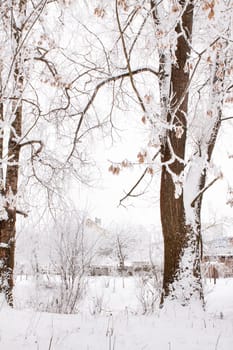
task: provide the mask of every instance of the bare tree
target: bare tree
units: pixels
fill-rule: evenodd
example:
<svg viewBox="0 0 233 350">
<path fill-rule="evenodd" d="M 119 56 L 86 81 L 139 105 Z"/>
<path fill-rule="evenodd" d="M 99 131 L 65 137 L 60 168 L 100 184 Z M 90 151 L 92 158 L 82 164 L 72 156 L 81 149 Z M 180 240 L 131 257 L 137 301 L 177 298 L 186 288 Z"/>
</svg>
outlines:
<svg viewBox="0 0 233 350">
<path fill-rule="evenodd" d="M 22 56 L 21 47 L 23 44 L 23 28 L 26 12 L 26 1 L 21 0 L 16 2 L 14 5 L 6 2 L 3 4 L 1 16 L 1 31 L 6 33 L 5 39 L 6 51 L 2 47 L 3 54 L 8 54 L 8 58 L 10 62 L 9 68 L 6 70 L 2 61 L 1 80 L 1 131 L 0 148 L 1 152 L 0 156 L 2 160 L 1 165 L 1 207 L 2 214 L 0 224 L 0 257 L 1 265 L 0 276 L 1 280 L 0 284 L 0 288 L 5 294 L 10 305 L 13 305 L 12 293 L 13 283 L 14 253 L 15 247 L 15 230 L 16 214 L 17 210 L 16 205 L 16 199 L 19 173 L 18 166 L 21 145 L 19 141 L 21 137 L 23 108 L 22 105 L 22 95 L 24 87 L 23 62 L 24 58 Z"/>
<path fill-rule="evenodd" d="M 57 50 L 61 54 L 57 45 L 50 35 L 48 25 L 49 21 L 43 22 L 46 17 L 45 8 L 54 19 L 57 26 L 61 25 L 59 17 L 62 13 L 62 8 L 56 7 L 54 1 L 42 0 L 30 2 L 26 0 L 18 0 L 14 1 L 1 1 L 0 30 L 2 40 L 0 50 L 1 61 L 0 70 L 0 149 L 1 167 L 0 180 L 1 184 L 0 251 L 0 290 L 5 294 L 9 304 L 13 305 L 12 293 L 16 230 L 16 215 L 20 214 L 26 217 L 27 213 L 18 206 L 25 188 L 39 187 L 42 189 L 47 200 L 46 207 L 53 209 L 53 197 L 58 197 L 62 181 L 68 172 L 80 179 L 73 163 L 68 165 L 66 149 L 69 132 L 63 133 L 70 123 L 66 118 L 70 111 L 69 81 L 67 82 L 66 68 L 63 78 L 57 68 L 58 64 L 56 60 L 58 56 L 53 53 Z M 49 136 L 56 130 L 57 140 L 49 141 Z M 81 162 L 81 156 L 76 152 L 76 164 Z M 32 196 L 28 201 L 31 207 L 33 201 Z M 43 93 L 49 89 L 45 100 Z M 21 181 L 21 175 L 25 176 L 25 180 Z M 40 192 L 37 199 L 42 197 Z M 60 151 L 63 145 L 63 152 Z"/>
<path fill-rule="evenodd" d="M 210 33 L 211 41 L 206 40 L 204 49 L 196 52 L 194 37 L 199 35 L 200 25 L 195 14 L 199 11 L 203 17 L 208 17 L 207 22 L 213 20 L 219 9 L 213 5 L 203 9 L 200 4 L 189 1 L 178 1 L 176 11 L 178 15 L 175 20 L 174 31 L 176 43 L 173 53 L 173 58 L 160 53 L 160 71 L 166 67 L 160 86 L 160 96 L 164 96 L 164 82 L 169 74 L 169 89 L 165 93 L 165 120 L 169 129 L 161 136 L 161 155 L 162 167 L 160 200 L 161 218 L 164 240 L 164 269 L 163 290 L 161 302 L 163 305 L 165 297 L 178 298 L 183 306 L 190 303 L 193 298 L 203 299 L 200 265 L 202 250 L 201 241 L 201 207 L 204 192 L 221 177 L 220 173 L 207 185 L 206 181 L 212 155 L 221 123 L 223 112 L 224 95 L 226 94 L 227 82 L 225 75 L 227 67 L 230 44 L 224 37 L 229 32 L 229 21 L 223 31 L 214 35 Z M 162 22 L 156 2 L 154 2 L 154 18 L 157 25 Z M 191 118 L 197 119 L 195 123 L 199 123 L 201 117 L 203 121 L 199 126 L 199 132 L 195 133 L 192 128 Z M 190 143 L 190 137 L 195 137 L 191 154 L 187 147 Z M 204 108 L 202 100 L 202 96 L 209 99 L 209 104 Z M 204 61 L 208 61 L 208 54 L 212 51 L 212 60 L 209 66 Z M 206 79 L 201 86 L 197 84 L 202 78 Z M 189 97 L 192 93 L 192 101 Z"/>
<path fill-rule="evenodd" d="M 72 214 L 68 214 L 62 221 L 61 219 L 55 224 L 56 238 L 54 246 L 54 250 L 52 259 L 52 263 L 55 270 L 59 277 L 56 292 L 53 299 L 53 306 L 52 304 L 53 311 L 61 313 L 73 313 L 77 312 L 80 300 L 81 300 L 85 292 L 86 282 L 86 277 L 94 252 L 88 245 L 87 239 L 85 236 L 85 224 L 86 218 L 79 215 L 78 213 Z"/>
<path fill-rule="evenodd" d="M 211 161 L 219 130 L 224 117 L 224 107 L 228 102 L 232 87 L 230 80 L 230 53 L 233 48 L 230 40 L 231 26 L 231 5 L 227 0 L 220 4 L 213 1 L 195 1 L 189 0 L 169 1 L 143 1 L 139 7 L 129 1 L 116 1 L 114 10 L 118 37 L 115 42 L 120 58 L 115 65 L 122 73 L 109 78 L 97 85 L 83 113 L 81 122 L 100 90 L 107 84 L 121 80 L 121 86 L 114 85 L 114 91 L 120 91 L 123 102 L 117 106 L 122 108 L 127 99 L 132 99 L 137 107 L 137 111 L 141 110 L 143 123 L 149 125 L 151 129 L 149 144 L 160 151 L 162 164 L 160 199 L 161 221 L 164 240 L 164 269 L 163 290 L 161 298 L 161 307 L 167 299 L 176 299 L 183 305 L 189 305 L 194 298 L 204 302 L 200 266 L 202 250 L 201 227 L 201 211 L 203 195 L 223 175 L 219 172 L 214 173 Z M 131 196 L 140 181 L 148 174 L 153 175 L 153 162 L 158 154 L 152 156 L 146 151 L 140 151 L 137 158 L 139 163 L 148 165 L 137 183 L 124 198 Z M 109 169 L 114 175 L 133 164 L 124 160 L 122 163 L 112 164 Z M 138 55 L 140 43 L 147 53 L 151 44 L 154 49 L 154 62 L 148 57 Z M 151 90 L 159 92 L 159 102 L 153 101 Z M 154 35 L 154 42 L 146 37 L 151 31 Z M 108 55 L 110 68 L 113 49 Z M 145 36 L 149 43 L 145 45 Z M 105 12 L 100 17 L 104 20 Z M 147 85 L 151 85 L 148 93 Z M 76 131 L 79 132 L 80 123 Z"/>
<path fill-rule="evenodd" d="M 130 247 L 131 246 L 132 248 L 132 245 L 133 239 L 128 236 L 126 232 L 122 232 L 124 233 L 117 233 L 116 236 L 116 253 L 118 260 L 119 265 L 119 269 L 120 273 L 124 273 L 125 265 L 125 261 L 127 258 L 129 253 Z"/>
</svg>

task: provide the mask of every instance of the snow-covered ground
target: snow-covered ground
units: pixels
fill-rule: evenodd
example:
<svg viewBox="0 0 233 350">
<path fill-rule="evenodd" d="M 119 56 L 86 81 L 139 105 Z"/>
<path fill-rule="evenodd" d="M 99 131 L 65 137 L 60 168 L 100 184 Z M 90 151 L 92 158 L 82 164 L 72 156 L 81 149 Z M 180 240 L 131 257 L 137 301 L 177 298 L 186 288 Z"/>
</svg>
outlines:
<svg viewBox="0 0 233 350">
<path fill-rule="evenodd" d="M 27 300 L 36 298 L 36 291 L 31 281 L 23 279 L 17 281 L 15 290 L 16 298 L 16 309 L 10 309 L 6 304 L 2 302 L 0 324 L 0 350 L 38 349 L 45 350 L 49 349 L 58 350 L 200 350 L 233 350 L 233 279 L 218 279 L 216 286 L 209 280 L 206 286 L 207 311 L 205 313 L 186 311 L 185 314 L 175 306 L 172 312 L 161 311 L 157 309 L 154 314 L 146 315 L 141 314 L 142 309 L 139 300 L 140 292 L 139 281 L 132 278 L 124 278 L 124 284 L 121 278 L 106 277 L 90 278 L 88 285 L 89 287 L 84 301 L 80 307 L 80 313 L 73 315 L 65 315 L 36 311 L 27 307 Z"/>
</svg>

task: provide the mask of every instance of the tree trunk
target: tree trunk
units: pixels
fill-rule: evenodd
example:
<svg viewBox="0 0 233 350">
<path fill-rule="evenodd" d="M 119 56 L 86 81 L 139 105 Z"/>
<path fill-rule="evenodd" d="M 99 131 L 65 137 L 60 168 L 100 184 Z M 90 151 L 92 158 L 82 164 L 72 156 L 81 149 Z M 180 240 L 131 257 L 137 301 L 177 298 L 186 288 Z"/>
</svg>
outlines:
<svg viewBox="0 0 233 350">
<path fill-rule="evenodd" d="M 172 65 L 171 69 L 170 92 L 170 107 L 167 113 L 167 122 L 170 126 L 169 130 L 162 141 L 161 154 L 162 167 L 160 199 L 161 221 L 164 240 L 164 266 L 163 289 L 161 300 L 161 305 L 163 304 L 166 297 L 180 299 L 181 304 L 187 304 L 192 296 L 197 291 L 201 296 L 200 269 L 200 246 L 197 231 L 199 230 L 199 216 L 197 216 L 197 225 L 194 227 L 186 223 L 185 207 L 184 202 L 183 184 L 185 153 L 188 106 L 188 97 L 189 73 L 187 69 L 187 62 L 189 58 L 193 19 L 193 1 L 181 1 L 179 2 L 183 9 L 183 13 L 176 26 L 175 30 L 177 35 L 176 60 Z"/>
<path fill-rule="evenodd" d="M 13 306 L 13 299 L 12 292 L 14 283 L 13 282 L 14 257 L 15 253 L 16 215 L 16 199 L 18 187 L 20 149 L 19 140 L 21 136 L 22 122 L 22 104 L 23 82 L 23 73 L 22 56 L 20 51 L 18 51 L 21 44 L 22 32 L 21 28 L 19 28 L 19 19 L 16 20 L 15 16 L 20 16 L 22 22 L 25 15 L 26 7 L 26 0 L 20 0 L 14 6 L 15 13 L 11 11 L 11 23 L 12 41 L 9 45 L 13 48 L 12 53 L 12 66 L 13 68 L 10 74 L 10 81 L 12 85 L 11 99 L 7 102 L 9 107 L 11 105 L 11 113 L 4 111 L 4 103 L 1 108 L 1 117 L 3 121 L 5 119 L 10 121 L 11 126 L 7 149 L 6 148 L 8 161 L 5 171 L 5 181 L 2 173 L 2 182 L 1 193 L 6 216 L 1 218 L 0 225 L 0 291 L 4 293 L 7 301 L 10 306 Z M 1 138 L 1 156 L 1 160 L 3 157 L 3 138 Z M 7 116 L 3 114 L 8 113 Z"/>
<path fill-rule="evenodd" d="M 2 192 L 2 194 L 5 198 L 7 217 L 7 219 L 0 222 L 0 257 L 2 269 L 0 270 L 1 278 L 1 289 L 4 293 L 9 304 L 9 305 L 13 306 L 13 299 L 12 292 L 14 283 L 13 282 L 13 272 L 14 266 L 15 246 L 16 224 L 16 200 L 19 172 L 19 164 L 18 166 L 20 151 L 20 147 L 14 140 L 15 134 L 19 137 L 21 136 L 22 114 L 22 107 L 21 102 L 16 108 L 15 119 L 12 126 L 14 133 L 11 130 L 8 146 L 8 157 L 12 157 L 13 165 L 8 164 L 6 174 L 6 183 L 5 188 Z"/>
<path fill-rule="evenodd" d="M 187 142 L 187 118 L 189 114 L 188 99 L 188 93 L 190 86 L 190 79 L 188 65 L 191 44 L 194 5 L 192 1 L 180 1 L 179 3 L 183 8 L 183 13 L 175 29 L 178 39 L 175 53 L 176 61 L 171 67 L 170 90 L 170 107 L 162 109 L 167 111 L 166 120 L 170 128 L 162 141 L 161 154 L 162 166 L 160 200 L 161 218 L 164 241 L 164 269 L 163 290 L 161 298 L 161 307 L 168 298 L 179 300 L 180 304 L 185 305 L 190 304 L 192 299 L 198 299 L 204 302 L 201 278 L 201 270 L 200 266 L 202 253 L 201 226 L 201 213 L 202 199 L 206 184 L 207 172 L 207 166 L 211 159 L 221 122 L 223 104 L 225 71 L 226 61 L 227 43 L 222 39 L 216 40 L 215 55 L 211 67 L 208 91 L 209 95 L 205 96 L 209 102 L 207 111 L 200 109 L 200 112 L 206 126 L 206 130 L 196 142 L 196 148 L 184 178 L 185 162 L 185 149 Z M 160 84 L 161 96 L 161 105 L 164 106 L 162 86 Z"/>
</svg>

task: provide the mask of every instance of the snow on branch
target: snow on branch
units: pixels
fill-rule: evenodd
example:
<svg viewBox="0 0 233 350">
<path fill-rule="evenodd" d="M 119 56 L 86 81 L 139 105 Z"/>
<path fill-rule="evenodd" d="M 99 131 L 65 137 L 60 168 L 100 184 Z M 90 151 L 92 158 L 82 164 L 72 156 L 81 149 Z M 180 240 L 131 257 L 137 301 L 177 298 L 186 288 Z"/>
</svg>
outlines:
<svg viewBox="0 0 233 350">
<path fill-rule="evenodd" d="M 193 208 L 194 207 L 196 202 L 204 193 L 205 192 L 212 186 L 215 182 L 223 177 L 222 173 L 220 173 L 220 175 L 215 178 L 207 185 L 200 191 L 199 192 L 196 196 L 191 203 L 191 207 Z"/>
<path fill-rule="evenodd" d="M 9 249 L 10 248 L 9 244 L 1 242 L 0 244 L 0 248 Z"/>
</svg>

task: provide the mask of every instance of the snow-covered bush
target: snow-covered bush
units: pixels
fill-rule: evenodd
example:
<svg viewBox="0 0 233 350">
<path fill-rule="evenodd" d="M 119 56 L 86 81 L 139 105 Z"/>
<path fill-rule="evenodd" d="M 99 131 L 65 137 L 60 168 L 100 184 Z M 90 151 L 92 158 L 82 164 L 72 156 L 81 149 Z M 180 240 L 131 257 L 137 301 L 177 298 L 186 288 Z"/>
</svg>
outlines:
<svg viewBox="0 0 233 350">
<path fill-rule="evenodd" d="M 56 226 L 57 232 L 57 236 L 54 243 L 54 252 L 53 260 L 54 268 L 58 277 L 57 289 L 52 301 L 51 305 L 53 312 L 66 313 L 74 313 L 78 311 L 78 305 L 85 291 L 86 281 L 85 273 L 89 266 L 92 257 L 92 253 L 88 248 L 84 237 L 85 219 L 77 216 L 73 217 L 68 216 L 62 224 Z"/>
<path fill-rule="evenodd" d="M 154 312 L 155 310 L 156 304 L 158 305 L 161 293 L 162 277 L 162 272 L 157 269 L 153 266 L 151 268 L 151 273 L 149 274 L 140 274 L 137 278 L 137 292 L 138 290 L 137 296 L 138 300 L 139 300 L 143 315 L 144 314 L 149 314 Z"/>
<path fill-rule="evenodd" d="M 90 243 L 85 232 L 86 226 L 86 218 L 75 212 L 70 212 L 55 221 L 54 225 L 51 229 L 53 239 L 50 242 L 50 253 L 48 266 L 44 266 L 41 261 L 36 264 L 36 270 L 34 276 L 36 294 L 32 297 L 31 305 L 35 308 L 44 311 L 60 313 L 77 313 L 80 303 L 85 293 L 87 275 L 94 252 L 92 242 Z"/>
</svg>

